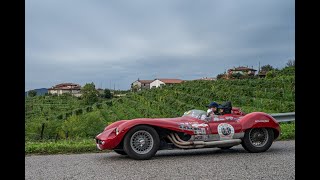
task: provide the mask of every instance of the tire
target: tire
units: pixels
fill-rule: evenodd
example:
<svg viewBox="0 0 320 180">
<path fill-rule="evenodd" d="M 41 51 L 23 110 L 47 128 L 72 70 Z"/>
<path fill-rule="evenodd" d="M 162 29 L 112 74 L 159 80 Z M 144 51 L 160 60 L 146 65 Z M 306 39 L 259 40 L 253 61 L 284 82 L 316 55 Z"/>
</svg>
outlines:
<svg viewBox="0 0 320 180">
<path fill-rule="evenodd" d="M 274 133 L 272 129 L 268 128 L 254 128 L 252 129 L 248 129 L 245 133 L 242 143 L 241 143 L 244 149 L 249 152 L 254 153 L 264 152 L 268 150 L 272 144 L 274 139 Z"/>
<path fill-rule="evenodd" d="M 123 155 L 127 155 L 127 153 L 123 150 L 114 150 L 114 152 L 116 152 L 118 154 Z"/>
<path fill-rule="evenodd" d="M 225 150 L 232 148 L 234 146 L 228 146 L 224 147 L 219 147 L 220 149 Z"/>
<path fill-rule="evenodd" d="M 155 129 L 149 126 L 144 125 L 141 125 L 134 127 L 125 135 L 124 140 L 124 145 L 123 143 L 124 150 L 129 156 L 130 157 L 137 160 L 145 160 L 149 159 L 154 156 L 157 151 L 159 148 L 160 141 L 159 136 Z"/>
</svg>

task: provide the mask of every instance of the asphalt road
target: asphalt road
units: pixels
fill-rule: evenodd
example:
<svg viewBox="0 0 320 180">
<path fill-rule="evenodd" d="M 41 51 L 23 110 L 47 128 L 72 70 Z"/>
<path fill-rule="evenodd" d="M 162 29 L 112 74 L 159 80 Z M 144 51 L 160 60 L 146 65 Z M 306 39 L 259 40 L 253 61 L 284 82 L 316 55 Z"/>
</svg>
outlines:
<svg viewBox="0 0 320 180">
<path fill-rule="evenodd" d="M 236 146 L 229 150 L 221 150 L 217 148 L 190 150 L 166 150 L 158 151 L 155 157 L 150 160 L 140 161 L 131 159 L 127 156 L 122 156 L 113 152 L 107 153 L 76 154 L 70 155 L 57 155 L 25 156 L 25 179 L 60 179 L 115 179 L 119 180 L 124 179 L 203 179 L 217 179 L 221 180 L 228 179 L 295 179 L 295 141 L 276 141 L 267 152 L 261 153 L 248 153 L 243 149 L 241 145 Z"/>
</svg>

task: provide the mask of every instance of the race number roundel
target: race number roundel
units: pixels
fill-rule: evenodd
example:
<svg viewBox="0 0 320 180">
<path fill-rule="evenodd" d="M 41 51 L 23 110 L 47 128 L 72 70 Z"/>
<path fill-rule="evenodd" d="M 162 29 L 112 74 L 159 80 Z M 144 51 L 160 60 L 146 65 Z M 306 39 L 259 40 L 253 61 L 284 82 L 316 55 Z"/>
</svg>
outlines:
<svg viewBox="0 0 320 180">
<path fill-rule="evenodd" d="M 220 139 L 232 139 L 234 134 L 234 129 L 232 125 L 226 123 L 222 123 L 218 125 L 218 133 L 220 137 Z"/>
</svg>

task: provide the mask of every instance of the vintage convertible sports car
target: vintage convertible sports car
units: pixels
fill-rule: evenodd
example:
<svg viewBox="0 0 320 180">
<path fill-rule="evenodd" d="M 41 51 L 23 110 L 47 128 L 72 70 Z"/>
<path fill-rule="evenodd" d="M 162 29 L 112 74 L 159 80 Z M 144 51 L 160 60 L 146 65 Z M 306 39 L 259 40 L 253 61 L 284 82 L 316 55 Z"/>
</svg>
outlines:
<svg viewBox="0 0 320 180">
<path fill-rule="evenodd" d="M 120 120 L 109 125 L 99 134 L 95 137 L 97 148 L 101 150 L 109 149 L 114 151 L 119 154 L 128 156 L 135 159 L 149 159 L 154 156 L 158 150 L 179 148 L 183 149 L 206 148 L 214 147 L 224 149 L 228 149 L 233 146 L 241 144 L 245 150 L 252 153 L 263 152 L 269 149 L 273 142 L 280 135 L 280 127 L 277 121 L 271 116 L 263 112 L 254 112 L 246 114 L 242 112 L 240 108 L 233 107 L 231 113 L 222 115 L 215 115 L 211 117 L 207 117 L 206 112 L 202 110 L 192 110 L 185 112 L 182 117 L 170 118 L 141 118 L 129 120 Z"/>
</svg>

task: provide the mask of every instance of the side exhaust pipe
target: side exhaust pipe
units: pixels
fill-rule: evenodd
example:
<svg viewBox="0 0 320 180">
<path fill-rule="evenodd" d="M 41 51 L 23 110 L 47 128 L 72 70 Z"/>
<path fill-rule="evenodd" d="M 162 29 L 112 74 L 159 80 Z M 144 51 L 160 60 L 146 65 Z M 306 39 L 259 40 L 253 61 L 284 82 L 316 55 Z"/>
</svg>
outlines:
<svg viewBox="0 0 320 180">
<path fill-rule="evenodd" d="M 205 144 L 205 142 L 203 141 L 193 141 L 189 142 L 181 140 L 179 136 L 178 137 L 178 133 L 177 135 L 176 132 L 174 136 L 172 133 L 170 134 L 171 138 L 174 142 L 175 143 L 179 145 L 202 145 L 202 148 Z"/>
<path fill-rule="evenodd" d="M 180 148 L 186 149 L 195 148 L 211 147 L 224 146 L 233 145 L 237 145 L 241 143 L 243 141 L 240 139 L 234 139 L 218 141 L 212 141 L 208 142 L 200 141 L 192 141 L 190 142 L 184 141 L 177 135 L 179 134 L 174 133 L 174 136 L 172 132 L 170 135 L 167 135 L 167 138 L 176 146 Z"/>
<path fill-rule="evenodd" d="M 168 135 L 167 137 L 176 147 L 184 149 L 200 148 L 204 147 L 202 146 L 199 147 L 199 145 L 182 145 L 176 144 L 172 138 Z"/>
</svg>

